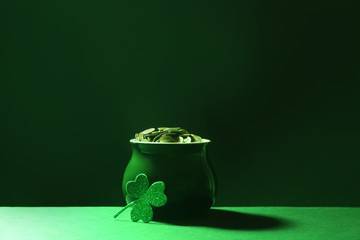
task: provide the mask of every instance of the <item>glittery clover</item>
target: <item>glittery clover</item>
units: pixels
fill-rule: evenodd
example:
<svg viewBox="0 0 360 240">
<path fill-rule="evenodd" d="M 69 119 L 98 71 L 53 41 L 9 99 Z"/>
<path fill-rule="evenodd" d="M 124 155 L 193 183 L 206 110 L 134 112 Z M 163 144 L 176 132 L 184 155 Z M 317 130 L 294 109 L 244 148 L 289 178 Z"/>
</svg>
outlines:
<svg viewBox="0 0 360 240">
<path fill-rule="evenodd" d="M 166 204 L 167 198 L 165 194 L 164 195 L 165 186 L 164 182 L 160 181 L 154 182 L 149 188 L 149 180 L 145 174 L 140 174 L 136 176 L 135 181 L 128 181 L 126 184 L 126 191 L 129 196 L 137 199 L 133 201 L 127 205 L 116 214 L 114 215 L 114 219 L 129 207 L 133 206 L 130 214 L 131 216 L 131 220 L 135 222 L 141 220 L 146 223 L 150 222 L 153 217 L 153 211 L 151 206 L 160 207 Z"/>
</svg>

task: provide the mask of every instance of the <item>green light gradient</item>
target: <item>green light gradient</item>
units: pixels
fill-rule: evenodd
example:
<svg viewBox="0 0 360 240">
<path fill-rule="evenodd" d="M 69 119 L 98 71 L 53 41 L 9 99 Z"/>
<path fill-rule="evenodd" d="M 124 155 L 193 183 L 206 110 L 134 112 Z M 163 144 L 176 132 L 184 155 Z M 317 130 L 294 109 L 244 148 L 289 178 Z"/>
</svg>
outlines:
<svg viewBox="0 0 360 240">
<path fill-rule="evenodd" d="M 210 240 L 214 239 L 239 239 L 256 240 L 260 239 L 277 240 L 308 240 L 317 239 L 336 240 L 343 239 L 356 240 L 360 234 L 360 208 L 328 208 L 274 207 L 257 207 L 215 208 L 216 216 L 210 220 L 193 222 L 190 226 L 186 224 L 176 225 L 158 222 L 151 222 L 147 224 L 139 222 L 135 223 L 130 220 L 127 211 L 114 220 L 112 214 L 118 209 L 114 207 L 61 207 L 57 208 L 51 207 L 10 207 L 0 207 L 0 238 L 6 240 L 37 240 L 42 239 L 61 240 L 65 239 L 70 240 L 86 239 L 91 240 L 100 239 L 109 240 L 116 239 L 129 240 L 138 239 L 157 240 L 170 239 L 175 240 L 192 239 L 199 240 L 206 239 Z M 223 222 L 216 221 L 216 218 Z"/>
</svg>

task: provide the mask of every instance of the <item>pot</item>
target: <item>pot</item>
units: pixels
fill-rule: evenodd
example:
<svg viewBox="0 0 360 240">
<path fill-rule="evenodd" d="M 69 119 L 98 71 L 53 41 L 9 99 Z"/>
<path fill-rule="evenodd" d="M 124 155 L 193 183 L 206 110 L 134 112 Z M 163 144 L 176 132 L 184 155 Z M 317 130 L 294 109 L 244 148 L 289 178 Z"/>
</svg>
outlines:
<svg viewBox="0 0 360 240">
<path fill-rule="evenodd" d="M 203 138 L 202 142 L 182 143 L 169 143 L 141 142 L 131 138 L 130 143 L 132 151 L 132 155 L 124 173 L 122 185 L 123 193 L 126 200 L 127 204 L 135 200 L 127 195 L 125 188 L 127 182 L 135 179 L 138 174 L 143 173 L 147 175 L 151 186 L 152 182 L 161 181 L 165 182 L 165 190 L 164 192 L 167 197 L 167 202 L 165 206 L 153 208 L 154 216 L 154 220 L 171 219 L 192 218 L 202 216 L 206 214 L 215 201 L 216 190 L 214 172 L 208 160 L 206 147 L 211 141 Z"/>
</svg>

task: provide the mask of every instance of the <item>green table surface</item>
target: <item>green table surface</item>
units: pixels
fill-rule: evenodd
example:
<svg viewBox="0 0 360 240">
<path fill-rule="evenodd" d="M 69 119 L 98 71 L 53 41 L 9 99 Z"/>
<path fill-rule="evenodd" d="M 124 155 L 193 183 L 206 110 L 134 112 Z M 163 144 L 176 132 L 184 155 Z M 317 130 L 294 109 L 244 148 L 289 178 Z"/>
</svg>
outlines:
<svg viewBox="0 0 360 240">
<path fill-rule="evenodd" d="M 0 207 L 0 240 L 40 240 L 44 239 L 49 240 L 97 239 L 102 240 L 112 239 L 131 240 L 138 239 L 155 240 L 168 239 L 173 240 L 208 239 L 254 239 L 258 240 L 267 239 L 305 240 L 309 239 L 338 240 L 344 240 L 349 239 L 360 240 L 360 208 L 330 207 L 225 207 L 213 208 L 206 218 L 185 222 L 166 223 L 153 221 L 149 223 L 138 222 L 134 223 L 129 218 L 129 208 L 115 220 L 112 216 L 121 208 L 113 207 Z"/>
</svg>

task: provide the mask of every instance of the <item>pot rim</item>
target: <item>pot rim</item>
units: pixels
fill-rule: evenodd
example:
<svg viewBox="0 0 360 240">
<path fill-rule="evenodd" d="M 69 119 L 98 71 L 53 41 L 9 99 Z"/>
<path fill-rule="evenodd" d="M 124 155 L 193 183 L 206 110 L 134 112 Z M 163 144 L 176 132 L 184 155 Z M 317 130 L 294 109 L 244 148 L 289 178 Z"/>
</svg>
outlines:
<svg viewBox="0 0 360 240">
<path fill-rule="evenodd" d="M 204 139 L 203 137 L 202 142 L 192 142 L 188 143 L 172 142 L 147 142 L 137 141 L 134 139 L 130 139 L 130 141 L 131 143 L 144 144 L 162 145 L 189 145 L 200 144 L 209 143 L 212 141 L 208 139 Z"/>
</svg>

